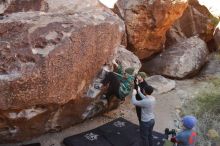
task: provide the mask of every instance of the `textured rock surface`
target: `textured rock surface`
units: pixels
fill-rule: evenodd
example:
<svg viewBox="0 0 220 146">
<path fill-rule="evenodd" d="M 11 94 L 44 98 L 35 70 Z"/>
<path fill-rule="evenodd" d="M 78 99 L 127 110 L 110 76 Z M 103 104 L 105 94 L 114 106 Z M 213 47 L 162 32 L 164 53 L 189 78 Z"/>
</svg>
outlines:
<svg viewBox="0 0 220 146">
<path fill-rule="evenodd" d="M 123 27 L 123 22 L 115 15 L 102 9 L 88 9 L 85 11 L 73 14 L 55 13 L 27 12 L 14 13 L 9 15 L 0 21 L 0 143 L 19 141 L 31 138 L 49 131 L 56 131 L 81 121 L 87 118 L 83 116 L 89 106 L 96 98 L 87 97 L 87 92 L 94 79 L 102 66 L 114 53 L 121 42 Z M 118 104 L 112 104 L 111 108 Z M 106 109 L 101 109 L 100 113 Z"/>
<path fill-rule="evenodd" d="M 174 78 L 183 78 L 194 75 L 196 73 L 200 70 L 202 66 L 206 63 L 208 54 L 209 53 L 205 42 L 199 38 L 197 37 L 192 37 L 190 38 L 185 40 L 170 47 L 166 50 L 151 60 L 143 64 L 143 69 L 147 72 L 151 74 L 157 74 L 166 76 Z"/>
<path fill-rule="evenodd" d="M 220 63 L 219 52 L 213 52 L 213 53 L 209 55 L 209 60 L 207 64 L 205 66 L 201 71 L 199 75 L 201 76 L 205 76 L 218 77 L 220 76 Z"/>
<path fill-rule="evenodd" d="M 155 90 L 154 90 L 153 94 L 159 94 L 166 93 L 170 91 L 176 87 L 176 84 L 174 80 L 171 80 L 159 75 L 153 75 L 155 76 L 151 76 L 145 79 L 150 86 L 151 84 L 152 88 L 153 86 Z"/>
<path fill-rule="evenodd" d="M 113 58 L 116 59 L 121 62 L 123 69 L 129 68 L 130 67 L 134 67 L 135 71 L 135 73 L 137 73 L 141 67 L 141 63 L 137 56 L 136 56 L 131 52 L 127 50 L 124 46 L 119 46 L 117 49 L 116 54 L 114 54 Z M 86 110 L 83 114 L 83 118 L 85 119 L 90 118 L 98 113 L 103 112 L 103 110 L 110 109 L 118 106 L 118 98 L 117 100 L 114 96 L 112 99 L 111 97 L 111 101 L 107 106 L 107 102 L 106 100 L 100 100 L 99 98 L 90 103 Z M 96 85 L 100 86 L 100 80 L 102 80 L 104 76 L 102 75 L 106 73 L 105 72 L 103 69 L 103 71 L 99 73 L 99 74 L 93 81 L 93 85 L 91 86 L 90 87 L 88 92 L 86 93 L 91 97 L 95 97 L 97 94 L 98 96 L 102 94 L 100 94 L 98 89 L 94 88 Z M 109 105 L 111 106 L 108 107 L 108 105 Z M 110 70 L 112 70 L 111 68 Z"/>
<path fill-rule="evenodd" d="M 211 2 L 206 0 L 199 0 L 199 3 L 202 5 L 206 6 L 212 14 L 213 15 L 217 17 L 219 17 L 220 15 L 220 8 L 219 10 L 220 1 L 218 0 L 212 0 Z"/>
<path fill-rule="evenodd" d="M 4 0 L 0 1 L 0 14 L 2 13 L 6 13 L 6 14 L 10 13 L 26 11 L 47 11 L 48 9 L 48 5 L 45 0 Z"/>
<path fill-rule="evenodd" d="M 175 23 L 167 33 L 167 46 L 169 46 L 177 42 L 181 42 L 184 38 L 188 38 L 197 35 L 203 40 L 207 42 L 211 40 L 213 38 L 213 34 L 215 27 L 217 19 L 215 18 L 214 17 L 205 6 L 200 5 L 198 1 L 196 0 L 189 0 L 189 5 L 181 17 Z"/>
<path fill-rule="evenodd" d="M 74 12 L 83 11 L 89 8 L 96 8 L 101 5 L 98 0 L 82 0 L 84 1 L 80 0 L 45 0 L 48 4 L 49 10 L 47 11 L 52 12 L 58 12 L 56 11 L 63 12 Z"/>
<path fill-rule="evenodd" d="M 122 67 L 125 69 L 131 67 L 135 68 L 135 71 L 133 72 L 137 73 L 141 67 L 141 63 L 137 56 L 133 53 L 127 50 L 124 46 L 120 46 L 118 49 L 117 53 L 115 57 L 118 60 L 122 63 Z"/>
<path fill-rule="evenodd" d="M 219 23 L 216 28 L 214 34 L 214 38 L 217 49 L 220 50 L 220 23 Z"/>
<path fill-rule="evenodd" d="M 163 47 L 166 38 L 165 36 L 166 32 L 174 22 L 176 20 L 180 17 L 187 6 L 187 0 L 178 0 L 174 1 L 170 0 L 165 1 L 157 0 L 119 0 L 115 6 L 114 10 L 125 22 L 126 27 L 127 31 L 128 47 L 141 59 L 147 58 L 153 54 L 160 51 Z"/>
<path fill-rule="evenodd" d="M 9 13 L 20 12 L 35 11 L 54 12 L 68 12 L 70 13 L 75 12 L 82 11 L 89 8 L 94 7 L 101 6 L 101 5 L 98 0 L 82 0 L 84 1 L 78 0 L 36 0 L 3 0 L 5 1 L 0 1 L 0 14 L 3 13 L 7 14 Z"/>
</svg>

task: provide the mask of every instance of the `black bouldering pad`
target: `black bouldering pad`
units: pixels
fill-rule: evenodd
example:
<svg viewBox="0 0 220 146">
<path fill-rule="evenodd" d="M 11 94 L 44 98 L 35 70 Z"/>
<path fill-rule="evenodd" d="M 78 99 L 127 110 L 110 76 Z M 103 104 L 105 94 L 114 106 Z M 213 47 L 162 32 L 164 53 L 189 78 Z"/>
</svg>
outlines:
<svg viewBox="0 0 220 146">
<path fill-rule="evenodd" d="M 119 118 L 115 120 L 99 127 L 89 131 L 76 135 L 65 138 L 63 142 L 66 146 L 139 146 L 140 144 L 140 137 L 139 126 L 128 121 L 122 118 Z M 159 133 L 157 132 L 153 132 L 154 140 L 154 146 L 163 146 L 165 137 L 164 134 Z"/>
<path fill-rule="evenodd" d="M 106 140 L 104 136 L 103 136 L 101 131 L 98 129 L 93 129 L 95 130 L 91 130 L 87 132 L 82 133 L 77 135 L 71 136 L 67 138 L 64 139 L 63 143 L 67 146 L 113 146 L 107 141 Z"/>
<path fill-rule="evenodd" d="M 39 143 L 35 143 L 31 144 L 21 145 L 22 146 L 41 146 L 41 144 Z"/>
</svg>

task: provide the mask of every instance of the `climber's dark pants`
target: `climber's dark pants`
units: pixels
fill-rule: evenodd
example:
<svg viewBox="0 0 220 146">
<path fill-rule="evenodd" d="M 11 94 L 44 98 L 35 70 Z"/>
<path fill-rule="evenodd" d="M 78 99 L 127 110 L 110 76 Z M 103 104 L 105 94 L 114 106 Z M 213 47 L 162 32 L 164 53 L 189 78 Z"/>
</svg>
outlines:
<svg viewBox="0 0 220 146">
<path fill-rule="evenodd" d="M 120 98 L 119 96 L 119 92 L 120 82 L 118 78 L 117 79 L 117 75 L 112 72 L 110 72 L 106 74 L 106 76 L 102 82 L 102 83 L 104 86 L 108 84 L 109 84 L 107 91 L 105 94 L 107 99 L 109 100 L 112 95 L 114 95 L 118 98 Z"/>
</svg>

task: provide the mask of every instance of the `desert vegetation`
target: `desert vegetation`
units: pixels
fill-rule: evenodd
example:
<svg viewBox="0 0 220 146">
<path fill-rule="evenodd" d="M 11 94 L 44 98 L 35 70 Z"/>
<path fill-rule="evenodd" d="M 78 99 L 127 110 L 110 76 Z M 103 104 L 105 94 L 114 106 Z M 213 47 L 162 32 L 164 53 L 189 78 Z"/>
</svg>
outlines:
<svg viewBox="0 0 220 146">
<path fill-rule="evenodd" d="M 195 115 L 198 119 L 197 129 L 198 135 L 198 140 L 197 145 L 200 146 L 210 146 L 212 145 L 219 146 L 220 142 L 220 136 L 219 138 L 220 130 L 220 77 L 217 77 L 210 79 L 210 87 L 205 90 L 201 91 L 200 92 L 196 97 L 186 102 L 185 103 L 183 107 L 183 113 L 186 114 L 191 114 Z"/>
</svg>

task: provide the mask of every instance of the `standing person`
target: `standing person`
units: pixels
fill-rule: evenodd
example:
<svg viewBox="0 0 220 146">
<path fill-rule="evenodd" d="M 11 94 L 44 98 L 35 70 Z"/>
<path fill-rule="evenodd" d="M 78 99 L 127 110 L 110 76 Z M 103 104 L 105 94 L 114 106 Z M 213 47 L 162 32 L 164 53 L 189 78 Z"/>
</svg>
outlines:
<svg viewBox="0 0 220 146">
<path fill-rule="evenodd" d="M 153 146 L 153 135 L 152 135 L 154 124 L 155 126 L 155 122 L 154 118 L 155 118 L 153 111 L 155 105 L 156 99 L 155 101 L 155 97 L 151 96 L 151 95 L 153 91 L 153 87 L 152 86 L 148 86 L 144 88 L 143 93 L 141 93 L 141 91 L 139 87 L 138 88 L 138 93 L 142 100 L 136 100 L 137 91 L 134 88 L 132 95 L 132 103 L 136 106 L 140 107 L 141 109 L 141 115 L 140 130 L 141 140 L 142 140 L 141 144 L 143 144 L 140 146 Z"/>
<path fill-rule="evenodd" d="M 139 86 L 140 87 L 140 91 L 143 93 L 144 88 L 148 87 L 148 85 L 146 81 L 145 80 L 146 76 L 147 77 L 145 72 L 139 72 L 136 77 L 135 81 L 134 82 L 135 86 L 134 87 L 137 91 Z M 141 108 L 137 106 L 136 107 L 136 113 L 140 124 L 141 120 Z M 136 100 L 142 100 L 142 99 L 139 94 L 136 94 Z"/>
<path fill-rule="evenodd" d="M 193 129 L 195 126 L 197 122 L 197 120 L 194 116 L 188 115 L 186 117 L 185 115 L 182 119 L 183 128 L 182 129 L 179 133 L 177 133 L 176 137 L 171 138 L 171 141 L 178 144 L 176 145 L 178 146 L 195 146 L 197 134 L 196 133 Z"/>
</svg>

